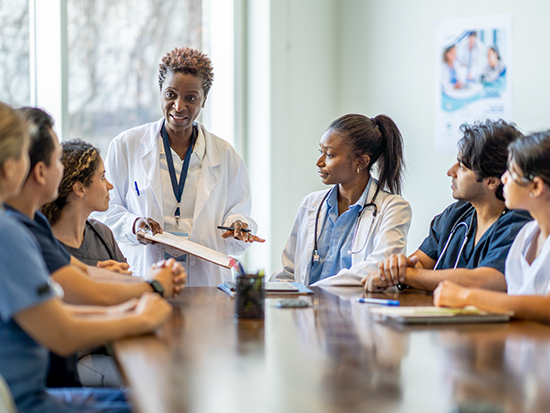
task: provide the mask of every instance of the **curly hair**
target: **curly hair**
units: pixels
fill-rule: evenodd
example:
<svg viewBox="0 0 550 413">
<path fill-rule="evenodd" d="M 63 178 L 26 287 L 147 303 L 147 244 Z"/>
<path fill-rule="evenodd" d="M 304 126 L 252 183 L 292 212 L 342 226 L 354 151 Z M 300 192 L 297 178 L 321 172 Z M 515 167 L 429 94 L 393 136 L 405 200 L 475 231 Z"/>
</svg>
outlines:
<svg viewBox="0 0 550 413">
<path fill-rule="evenodd" d="M 51 225 L 55 225 L 59 220 L 61 216 L 63 208 L 68 204 L 68 197 L 72 193 L 74 183 L 81 182 L 85 187 L 89 187 L 100 162 L 100 157 L 98 149 L 86 142 L 77 139 L 64 142 L 62 144 L 63 149 L 62 162 L 64 166 L 64 174 L 59 187 L 59 194 L 56 200 L 43 206 L 40 211 L 49 219 Z"/>
<path fill-rule="evenodd" d="M 173 72 L 178 72 L 195 76 L 201 77 L 203 81 L 203 90 L 206 98 L 211 88 L 214 77 L 212 64 L 208 56 L 199 50 L 186 47 L 176 48 L 163 57 L 159 66 L 159 74 L 158 79 L 161 92 L 162 87 L 169 70 Z"/>
</svg>

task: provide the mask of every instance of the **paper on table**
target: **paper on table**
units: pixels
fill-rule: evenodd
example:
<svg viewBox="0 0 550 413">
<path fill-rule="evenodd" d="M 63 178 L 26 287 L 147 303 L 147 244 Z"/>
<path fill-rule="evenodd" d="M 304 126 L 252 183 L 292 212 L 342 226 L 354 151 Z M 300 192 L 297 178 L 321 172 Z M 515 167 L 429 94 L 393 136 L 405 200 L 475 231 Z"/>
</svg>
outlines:
<svg viewBox="0 0 550 413">
<path fill-rule="evenodd" d="M 360 281 L 360 277 L 347 274 L 342 274 L 340 275 L 336 274 L 336 275 L 325 278 L 318 281 L 310 285 L 313 286 L 317 286 L 321 287 L 328 286 L 362 286 Z"/>
<path fill-rule="evenodd" d="M 197 257 L 221 266 L 227 268 L 231 268 L 236 265 L 237 260 L 234 258 L 199 244 L 190 241 L 167 232 L 160 234 L 153 235 L 140 231 L 140 235 L 149 240 L 163 244 L 177 249 Z"/>
<path fill-rule="evenodd" d="M 410 307 L 389 308 L 385 307 L 383 308 L 379 307 L 369 309 L 373 313 L 397 316 L 415 316 L 438 317 L 447 317 L 459 314 L 466 314 L 470 315 L 477 314 L 488 314 L 474 307 L 458 308 L 437 307 L 427 306 L 408 306 Z"/>
<path fill-rule="evenodd" d="M 421 306 L 415 306 L 411 307 L 383 307 L 369 308 L 369 311 L 378 319 L 383 321 L 389 319 L 403 323 L 425 324 L 440 323 L 467 322 L 491 322 L 508 321 L 511 316 L 513 316 L 513 312 L 503 314 L 489 313 L 470 306 L 465 308 L 452 308 Z"/>
</svg>

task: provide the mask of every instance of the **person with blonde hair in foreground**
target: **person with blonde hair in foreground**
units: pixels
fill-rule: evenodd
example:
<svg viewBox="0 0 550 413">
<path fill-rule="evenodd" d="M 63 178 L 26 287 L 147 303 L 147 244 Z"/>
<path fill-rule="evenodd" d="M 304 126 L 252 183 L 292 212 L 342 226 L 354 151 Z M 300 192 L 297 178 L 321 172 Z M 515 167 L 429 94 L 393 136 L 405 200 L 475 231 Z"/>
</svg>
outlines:
<svg viewBox="0 0 550 413">
<path fill-rule="evenodd" d="M 110 389 L 70 389 L 48 390 L 45 385 L 49 349 L 61 355 L 67 355 L 76 351 L 131 335 L 147 333 L 155 329 L 168 319 L 171 313 L 171 307 L 159 294 L 148 293 L 116 306 L 111 307 L 66 305 L 62 300 L 63 290 L 50 277 L 36 238 L 21 222 L 7 215 L 2 204 L 5 200 L 18 194 L 27 178 L 29 170 L 29 134 L 22 120 L 14 110 L 5 104 L 0 103 L 0 234 L 0 290 L 0 374 L 6 379 L 19 412 L 126 412 L 130 411 L 121 391 Z M 156 267 L 153 271 L 158 273 L 178 271 L 173 260 L 169 260 Z"/>
<path fill-rule="evenodd" d="M 509 159 L 508 168 L 502 177 L 506 207 L 512 209 L 526 209 L 535 220 L 523 227 L 516 237 L 507 256 L 505 266 L 505 274 L 507 286 L 507 294 L 471 288 L 463 288 L 449 281 L 442 281 L 434 292 L 434 304 L 438 306 L 461 307 L 472 305 L 486 311 L 499 312 L 513 311 L 516 318 L 550 322 L 550 274 L 548 270 L 550 261 L 550 130 L 520 138 L 509 145 Z"/>
</svg>

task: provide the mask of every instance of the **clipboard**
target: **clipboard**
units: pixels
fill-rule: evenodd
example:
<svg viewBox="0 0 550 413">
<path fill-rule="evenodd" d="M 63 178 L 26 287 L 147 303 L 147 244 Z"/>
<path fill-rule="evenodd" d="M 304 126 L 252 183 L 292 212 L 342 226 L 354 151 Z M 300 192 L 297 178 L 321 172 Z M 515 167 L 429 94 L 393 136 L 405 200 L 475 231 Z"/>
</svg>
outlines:
<svg viewBox="0 0 550 413">
<path fill-rule="evenodd" d="M 415 307 L 373 307 L 368 309 L 376 321 L 397 323 L 403 325 L 429 325 L 446 324 L 469 323 L 494 323 L 509 322 L 514 313 L 491 313 L 480 310 L 474 307 L 456 308 L 451 308 L 424 306 L 419 306 Z"/>
<path fill-rule="evenodd" d="M 266 295 L 300 295 L 313 294 L 313 290 L 312 290 L 307 287 L 302 283 L 298 282 L 265 282 L 265 291 Z M 217 287 L 227 292 L 226 290 L 233 292 L 237 291 L 236 290 L 236 284 L 232 281 L 225 281 L 224 284 L 217 285 L 219 286 Z"/>
<path fill-rule="evenodd" d="M 175 248 L 186 253 L 226 268 L 230 269 L 237 264 L 238 260 L 233 257 L 224 254 L 199 244 L 190 241 L 167 232 L 153 235 L 149 232 L 139 231 L 139 235 L 148 240 Z"/>
</svg>

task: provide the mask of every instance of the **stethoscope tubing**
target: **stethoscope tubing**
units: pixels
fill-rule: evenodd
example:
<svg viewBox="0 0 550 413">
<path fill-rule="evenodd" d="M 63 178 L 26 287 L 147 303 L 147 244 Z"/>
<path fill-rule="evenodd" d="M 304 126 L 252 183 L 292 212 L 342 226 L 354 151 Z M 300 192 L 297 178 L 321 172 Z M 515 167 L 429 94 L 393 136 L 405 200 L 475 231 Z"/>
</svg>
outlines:
<svg viewBox="0 0 550 413">
<path fill-rule="evenodd" d="M 454 269 L 456 269 L 462 252 L 466 243 L 468 239 L 469 225 L 465 222 L 456 222 L 451 231 L 444 247 L 433 269 L 436 270 L 440 263 L 443 257 L 446 252 L 449 245 L 456 230 L 463 224 L 466 228 L 466 235 L 459 251 L 459 253 L 455 262 Z"/>
<path fill-rule="evenodd" d="M 461 255 L 468 241 L 471 237 L 473 230 L 474 226 L 473 226 L 476 215 L 474 206 L 471 206 L 456 220 L 452 228 L 445 245 L 433 269 L 436 270 L 444 256 L 451 241 L 457 229 L 463 224 L 466 228 L 466 232 L 465 236 L 458 253 L 453 269 L 457 268 Z M 462 221 L 471 211 L 474 211 L 470 220 L 469 224 Z"/>
<path fill-rule="evenodd" d="M 375 220 L 379 210 L 377 205 L 375 202 L 376 199 L 380 190 L 380 187 L 376 181 L 377 186 L 376 190 L 370 202 L 366 203 L 358 214 L 357 221 L 355 226 L 354 233 L 352 240 L 350 254 L 358 254 L 365 248 L 373 227 L 374 220 Z M 353 247 L 357 234 L 360 220 L 364 211 L 369 207 L 373 207 L 374 209 L 368 233 L 364 243 L 361 249 L 357 251 L 353 251 Z M 318 233 L 318 224 L 322 207 L 329 195 L 332 189 L 325 194 L 320 203 L 317 209 L 316 216 L 314 234 L 313 262 L 319 262 L 318 249 L 317 243 Z"/>
</svg>

